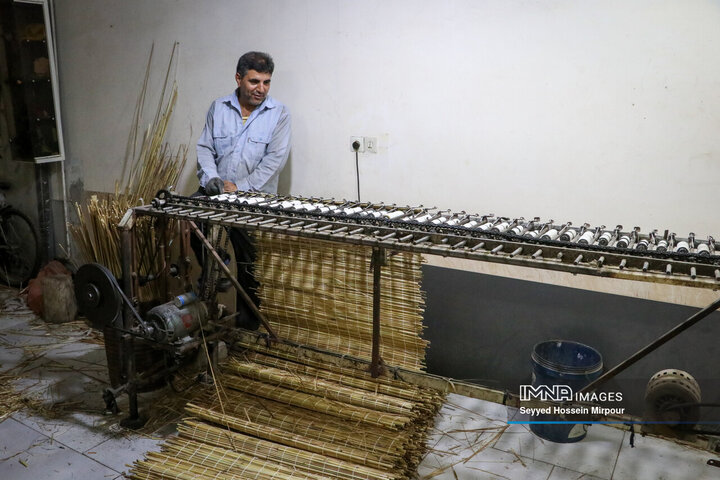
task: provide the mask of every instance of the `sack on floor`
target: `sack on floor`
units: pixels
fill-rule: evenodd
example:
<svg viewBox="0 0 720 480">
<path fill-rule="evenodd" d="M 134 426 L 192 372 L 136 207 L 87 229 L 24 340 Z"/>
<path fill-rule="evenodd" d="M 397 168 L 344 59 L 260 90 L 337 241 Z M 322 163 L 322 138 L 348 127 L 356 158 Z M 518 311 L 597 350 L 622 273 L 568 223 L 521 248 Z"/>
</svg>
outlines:
<svg viewBox="0 0 720 480">
<path fill-rule="evenodd" d="M 64 275 L 71 276 L 71 272 L 59 261 L 53 260 L 41 268 L 36 278 L 29 281 L 27 289 L 27 303 L 29 308 L 35 313 L 40 316 L 43 316 L 44 309 L 43 292 L 43 278 L 49 275 Z"/>
</svg>

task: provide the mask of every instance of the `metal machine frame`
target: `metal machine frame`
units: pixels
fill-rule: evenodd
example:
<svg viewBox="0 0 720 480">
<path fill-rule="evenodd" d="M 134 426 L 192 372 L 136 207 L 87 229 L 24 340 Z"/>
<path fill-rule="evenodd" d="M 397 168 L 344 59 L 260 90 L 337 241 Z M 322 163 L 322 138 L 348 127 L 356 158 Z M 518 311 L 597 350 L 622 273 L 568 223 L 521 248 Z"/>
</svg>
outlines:
<svg viewBox="0 0 720 480">
<path fill-rule="evenodd" d="M 685 239 L 666 232 L 661 238 L 656 231 L 641 235 L 639 228 L 624 233 L 620 224 L 614 229 L 547 222 L 483 215 L 471 215 L 421 207 L 399 207 L 391 205 L 311 198 L 288 197 L 258 193 L 239 192 L 211 197 L 185 197 L 161 190 L 151 204 L 129 210 L 120 225 L 121 232 L 123 289 L 127 298 L 123 311 L 123 329 L 129 332 L 139 317 L 133 308 L 138 292 L 138 273 L 135 266 L 134 225 L 136 216 L 156 217 L 161 237 L 168 219 L 181 220 L 181 230 L 192 230 L 201 240 L 215 262 L 230 280 L 268 332 L 270 340 L 279 340 L 264 317 L 231 274 L 196 223 L 241 228 L 371 247 L 373 275 L 373 321 L 372 356 L 369 369 L 373 376 L 381 375 L 384 367 L 380 354 L 380 274 L 388 251 L 402 251 L 462 258 L 588 275 L 712 289 L 720 289 L 720 255 L 716 254 L 720 247 L 711 236 L 705 241 L 697 241 L 692 233 Z M 700 313 L 669 332 L 593 382 L 592 387 L 599 385 L 718 308 L 720 301 L 716 301 Z M 136 394 L 131 388 L 127 392 L 131 398 L 131 418 L 138 418 Z M 133 361 L 127 363 L 128 379 L 134 375 Z M 132 338 L 126 338 L 127 348 L 132 352 Z M 160 240 L 161 249 L 167 243 Z"/>
</svg>

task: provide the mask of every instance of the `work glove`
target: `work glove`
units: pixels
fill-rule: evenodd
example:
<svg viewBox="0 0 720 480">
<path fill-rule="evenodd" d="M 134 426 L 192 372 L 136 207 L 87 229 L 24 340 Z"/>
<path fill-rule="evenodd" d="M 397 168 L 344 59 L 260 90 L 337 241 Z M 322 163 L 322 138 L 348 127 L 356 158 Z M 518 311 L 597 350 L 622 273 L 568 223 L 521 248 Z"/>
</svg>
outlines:
<svg viewBox="0 0 720 480">
<path fill-rule="evenodd" d="M 207 195 L 218 195 L 224 192 L 224 184 L 223 180 L 219 177 L 215 177 L 210 179 L 207 183 L 205 187 L 205 191 Z"/>
</svg>

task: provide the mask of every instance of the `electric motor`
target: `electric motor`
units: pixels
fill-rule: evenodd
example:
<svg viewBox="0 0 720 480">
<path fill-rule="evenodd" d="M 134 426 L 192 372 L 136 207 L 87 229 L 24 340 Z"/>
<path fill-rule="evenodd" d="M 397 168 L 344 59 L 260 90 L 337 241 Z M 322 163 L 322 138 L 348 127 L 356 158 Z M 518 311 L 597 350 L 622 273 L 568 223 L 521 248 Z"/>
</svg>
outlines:
<svg viewBox="0 0 720 480">
<path fill-rule="evenodd" d="M 198 329 L 208 317 L 208 310 L 205 304 L 193 293 L 188 293 L 177 297 L 172 301 L 152 308 L 147 314 L 147 322 L 151 326 L 153 338 L 157 341 L 170 343 L 188 336 Z"/>
</svg>

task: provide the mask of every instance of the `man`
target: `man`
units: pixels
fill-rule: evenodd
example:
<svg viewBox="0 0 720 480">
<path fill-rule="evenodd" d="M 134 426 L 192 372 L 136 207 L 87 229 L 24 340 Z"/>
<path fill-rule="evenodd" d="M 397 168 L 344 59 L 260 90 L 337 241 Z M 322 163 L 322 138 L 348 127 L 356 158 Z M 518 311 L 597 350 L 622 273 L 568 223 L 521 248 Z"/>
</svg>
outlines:
<svg viewBox="0 0 720 480">
<path fill-rule="evenodd" d="M 291 124 L 289 111 L 285 106 L 268 95 L 274 66 L 273 60 L 268 54 L 259 52 L 248 52 L 238 59 L 235 77 L 237 88 L 232 94 L 215 100 L 210 106 L 204 128 L 197 144 L 197 173 L 200 184 L 199 195 L 216 195 L 224 192 L 247 191 L 260 191 L 268 193 L 277 193 L 279 175 L 287 160 L 290 149 Z M 242 229 L 232 228 L 229 234 L 235 253 L 238 280 L 257 306 L 259 301 L 256 293 L 257 284 L 253 275 L 255 249 L 251 237 Z M 238 294 L 237 298 L 238 324 L 248 328 L 257 328 L 258 324 Z M 202 255 L 200 243 L 193 237 L 193 248 L 198 258 L 202 263 Z"/>
<path fill-rule="evenodd" d="M 240 57 L 237 65 L 235 77 L 237 88 L 233 94 L 215 100 L 209 108 L 205 127 L 197 143 L 197 172 L 202 192 L 208 195 L 216 195 L 226 191 L 238 190 L 277 193 L 278 177 L 287 160 L 290 148 L 290 115 L 287 108 L 268 95 L 274 64 L 271 56 L 260 52 L 249 52 Z"/>
</svg>

